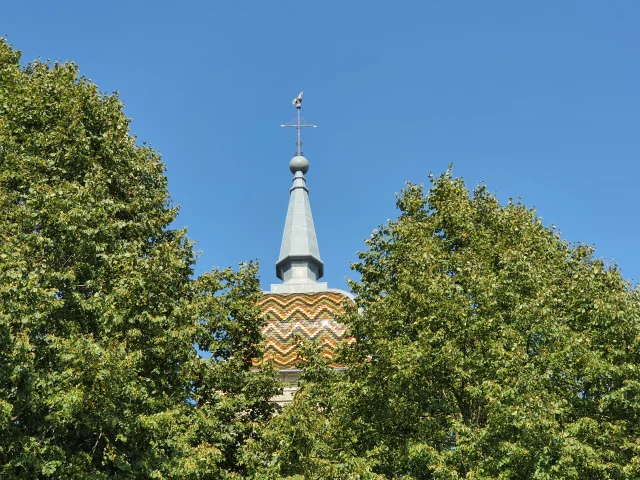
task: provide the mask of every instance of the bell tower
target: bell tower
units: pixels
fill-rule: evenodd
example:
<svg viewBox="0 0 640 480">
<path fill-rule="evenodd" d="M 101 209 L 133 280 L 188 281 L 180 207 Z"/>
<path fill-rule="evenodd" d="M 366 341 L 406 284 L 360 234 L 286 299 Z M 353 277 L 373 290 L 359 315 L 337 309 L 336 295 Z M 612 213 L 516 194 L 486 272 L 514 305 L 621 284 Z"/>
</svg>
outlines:
<svg viewBox="0 0 640 480">
<path fill-rule="evenodd" d="M 309 162 L 302 151 L 301 132 L 303 128 L 316 128 L 301 117 L 302 91 L 293 101 L 298 114 L 293 122 L 281 126 L 296 128 L 297 134 L 296 151 L 289 164 L 293 179 L 279 257 L 276 263 L 276 275 L 283 283 L 271 285 L 271 290 L 264 295 L 259 304 L 262 312 L 267 321 L 262 333 L 265 339 L 264 358 L 270 360 L 279 373 L 279 378 L 284 387 L 283 395 L 273 399 L 281 405 L 290 404 L 297 389 L 297 381 L 303 366 L 298 359 L 296 338 L 315 342 L 321 346 L 322 354 L 333 368 L 341 368 L 332 362 L 334 351 L 343 340 L 346 327 L 336 320 L 344 311 L 345 302 L 352 301 L 353 296 L 347 292 L 328 288 L 327 283 L 317 281 L 324 276 L 324 264 L 321 258 L 309 200 L 309 191 L 307 187 L 305 174 L 309 171 Z"/>
</svg>

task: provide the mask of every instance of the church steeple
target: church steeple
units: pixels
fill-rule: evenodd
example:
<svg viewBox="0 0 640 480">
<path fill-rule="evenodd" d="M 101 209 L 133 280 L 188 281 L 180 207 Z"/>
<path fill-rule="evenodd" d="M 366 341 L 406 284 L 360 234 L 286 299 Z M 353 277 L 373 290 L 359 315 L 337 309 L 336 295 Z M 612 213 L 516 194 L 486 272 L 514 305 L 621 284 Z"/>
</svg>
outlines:
<svg viewBox="0 0 640 480">
<path fill-rule="evenodd" d="M 353 296 L 347 292 L 335 289 L 328 289 L 327 283 L 318 281 L 323 275 L 324 266 L 321 259 L 310 204 L 305 175 L 309 169 L 309 163 L 302 151 L 301 128 L 316 126 L 307 123 L 300 115 L 303 93 L 293 100 L 298 115 L 292 122 L 281 126 L 297 128 L 296 151 L 288 166 L 294 175 L 279 258 L 276 264 L 276 275 L 283 283 L 271 284 L 271 289 L 258 301 L 262 316 L 267 319 L 262 331 L 265 340 L 264 357 L 255 359 L 252 364 L 256 369 L 265 363 L 279 371 L 279 379 L 284 384 L 283 393 L 272 400 L 283 406 L 290 404 L 297 389 L 297 383 L 302 367 L 298 351 L 299 339 L 316 342 L 321 350 L 323 358 L 329 360 L 331 368 L 343 368 L 334 362 L 335 351 L 343 341 L 352 343 L 354 339 L 345 339 L 346 327 L 335 320 L 345 313 L 345 303 L 353 302 Z"/>
<path fill-rule="evenodd" d="M 270 290 L 274 293 L 300 293 L 327 290 L 327 283 L 317 281 L 324 275 L 324 265 L 321 259 L 309 199 L 309 192 L 307 188 L 305 175 L 309 169 L 309 163 L 302 152 L 301 129 L 307 127 L 315 128 L 315 125 L 308 124 L 301 116 L 301 108 L 303 91 L 293 102 L 297 110 L 297 122 L 283 125 L 281 127 L 293 127 L 297 129 L 297 152 L 290 162 L 289 167 L 294 176 L 290 194 L 289 203 L 279 258 L 276 264 L 276 274 L 279 279 L 283 280 L 283 284 L 274 284 Z"/>
</svg>

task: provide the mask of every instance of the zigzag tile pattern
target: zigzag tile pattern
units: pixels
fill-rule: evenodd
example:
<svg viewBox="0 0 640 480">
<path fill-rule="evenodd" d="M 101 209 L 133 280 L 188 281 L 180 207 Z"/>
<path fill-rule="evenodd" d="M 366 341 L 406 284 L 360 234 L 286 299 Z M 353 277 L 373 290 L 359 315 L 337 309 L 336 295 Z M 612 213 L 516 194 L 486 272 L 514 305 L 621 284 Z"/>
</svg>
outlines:
<svg viewBox="0 0 640 480">
<path fill-rule="evenodd" d="M 264 353 L 264 358 L 272 361 L 275 368 L 279 370 L 292 369 L 297 368 L 297 354 L 293 336 L 297 336 L 303 339 L 317 342 L 321 346 L 323 356 L 331 361 L 334 357 L 334 352 L 338 345 L 344 338 L 346 327 L 333 319 L 344 313 L 343 302 L 351 300 L 339 292 L 317 292 L 315 293 L 277 294 L 266 294 L 259 302 L 263 315 L 267 318 L 267 323 L 263 329 L 263 334 L 265 338 Z M 261 362 L 254 360 L 254 365 L 258 366 Z M 340 366 L 332 363 L 333 368 Z"/>
</svg>

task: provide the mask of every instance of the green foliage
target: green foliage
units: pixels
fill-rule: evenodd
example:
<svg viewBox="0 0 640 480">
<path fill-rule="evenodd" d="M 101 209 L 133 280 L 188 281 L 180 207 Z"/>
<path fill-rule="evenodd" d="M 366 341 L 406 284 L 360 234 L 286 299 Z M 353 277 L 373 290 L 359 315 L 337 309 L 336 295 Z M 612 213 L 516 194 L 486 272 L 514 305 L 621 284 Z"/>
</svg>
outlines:
<svg viewBox="0 0 640 480">
<path fill-rule="evenodd" d="M 335 428 L 336 412 L 334 408 L 336 394 L 341 395 L 334 387 L 339 383 L 341 372 L 328 368 L 326 359 L 322 357 L 319 346 L 301 344 L 299 352 L 305 358 L 303 380 L 295 396 L 294 402 L 285 408 L 279 416 L 275 417 L 266 425 L 257 440 L 249 440 L 244 453 L 244 463 L 248 465 L 251 478 L 264 480 L 280 478 L 289 480 L 314 479 L 351 479 L 372 480 L 385 478 L 372 472 L 375 463 L 369 454 L 359 457 L 343 437 L 345 431 Z"/>
<path fill-rule="evenodd" d="M 303 464 L 323 465 L 331 475 L 308 478 L 370 478 L 373 472 L 384 478 L 423 479 L 617 479 L 640 478 L 640 293 L 623 280 L 618 269 L 595 258 L 590 247 L 565 243 L 554 229 L 545 228 L 535 212 L 514 201 L 502 206 L 482 185 L 470 193 L 462 181 L 446 173 L 432 181 L 432 188 L 426 197 L 421 186 L 409 185 L 398 198 L 399 218 L 375 230 L 354 267 L 362 279 L 351 284 L 360 313 L 355 308 L 343 319 L 356 342 L 343 347 L 341 360 L 347 371 L 330 373 L 314 360 L 305 374 L 301 395 L 270 425 L 263 439 L 249 447 L 256 471 L 306 475 Z M 336 474 L 341 465 L 357 466 L 346 476 Z"/>
<path fill-rule="evenodd" d="M 240 447 L 275 408 L 267 401 L 277 390 L 270 375 L 249 373 L 251 357 L 257 356 L 261 325 L 255 303 L 261 294 L 254 264 L 243 265 L 239 271 L 213 271 L 193 281 L 194 251 L 184 231 L 168 228 L 178 210 L 170 206 L 163 163 L 151 148 L 136 145 L 118 97 L 101 94 L 91 82 L 79 77 L 76 65 L 35 62 L 20 68 L 19 54 L 2 40 L 0 44 L 0 293 L 0 478 L 225 478 L 243 474 L 235 458 Z M 211 360 L 201 358 L 195 347 L 212 354 Z"/>
</svg>

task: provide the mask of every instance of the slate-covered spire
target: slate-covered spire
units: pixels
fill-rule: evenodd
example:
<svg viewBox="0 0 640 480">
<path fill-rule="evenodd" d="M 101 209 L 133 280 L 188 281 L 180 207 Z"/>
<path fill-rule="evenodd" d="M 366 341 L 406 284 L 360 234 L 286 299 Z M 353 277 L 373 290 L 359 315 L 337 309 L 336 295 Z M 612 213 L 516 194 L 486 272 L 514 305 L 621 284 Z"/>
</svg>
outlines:
<svg viewBox="0 0 640 480">
<path fill-rule="evenodd" d="M 316 127 L 303 120 L 300 115 L 303 92 L 293 102 L 297 110 L 297 123 L 286 124 L 282 127 L 295 127 L 297 131 L 297 153 L 290 162 L 289 166 L 290 170 L 294 175 L 285 225 L 280 252 L 279 260 L 276 264 L 276 276 L 283 281 L 282 285 L 272 285 L 272 293 L 298 293 L 318 291 L 327 289 L 327 284 L 318 282 L 324 273 L 324 266 L 320 256 L 319 248 L 312 215 L 305 175 L 309 169 L 309 163 L 302 153 L 301 129 L 305 127 Z"/>
</svg>

